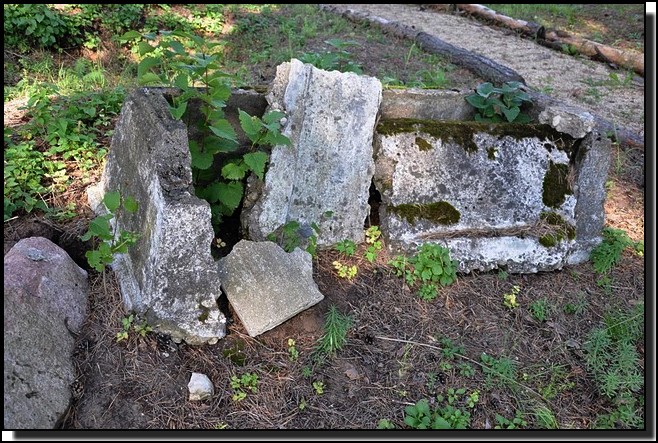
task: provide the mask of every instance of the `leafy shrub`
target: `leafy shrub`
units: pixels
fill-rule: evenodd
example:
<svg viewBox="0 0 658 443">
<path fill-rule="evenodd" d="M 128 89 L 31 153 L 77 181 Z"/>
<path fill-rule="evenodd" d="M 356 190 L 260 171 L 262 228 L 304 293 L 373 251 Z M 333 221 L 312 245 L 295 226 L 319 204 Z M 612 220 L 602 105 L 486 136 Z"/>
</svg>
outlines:
<svg viewBox="0 0 658 443">
<path fill-rule="evenodd" d="M 79 45 L 82 41 L 82 33 L 74 19 L 45 4 L 4 4 L 4 27 L 5 45 L 21 51 L 26 51 L 34 47 L 51 48 L 62 48 L 64 44 L 68 47 Z"/>
</svg>

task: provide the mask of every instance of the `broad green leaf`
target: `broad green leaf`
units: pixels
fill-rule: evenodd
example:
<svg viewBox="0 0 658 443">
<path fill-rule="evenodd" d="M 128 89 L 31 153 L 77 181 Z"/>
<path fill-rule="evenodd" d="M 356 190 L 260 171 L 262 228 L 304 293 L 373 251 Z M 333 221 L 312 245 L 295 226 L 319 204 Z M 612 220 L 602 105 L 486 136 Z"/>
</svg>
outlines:
<svg viewBox="0 0 658 443">
<path fill-rule="evenodd" d="M 476 88 L 476 92 L 481 96 L 487 98 L 490 94 L 494 92 L 494 88 L 492 84 L 488 82 L 486 82 L 481 84 Z"/>
<path fill-rule="evenodd" d="M 108 192 L 103 196 L 103 202 L 109 211 L 113 213 L 119 208 L 120 204 L 120 194 L 117 190 L 113 192 Z"/>
<path fill-rule="evenodd" d="M 263 180 L 264 176 L 265 165 L 269 159 L 269 157 L 267 153 L 260 151 L 251 153 L 245 154 L 243 158 L 245 163 L 257 176 L 261 180 Z"/>
<path fill-rule="evenodd" d="M 148 72 L 139 77 L 139 84 L 142 85 L 158 84 L 162 84 L 164 83 L 160 77 L 154 73 L 150 72 Z"/>
<path fill-rule="evenodd" d="M 251 116 L 244 111 L 239 109 L 239 118 L 241 126 L 245 133 L 252 142 L 256 142 L 258 140 L 262 124 L 258 118 Z"/>
<path fill-rule="evenodd" d="M 174 86 L 181 89 L 185 89 L 188 87 L 189 83 L 189 77 L 184 73 L 180 73 L 175 77 L 174 82 Z"/>
<path fill-rule="evenodd" d="M 264 123 L 268 124 L 275 123 L 279 123 L 281 119 L 285 117 L 285 113 L 284 113 L 280 111 L 270 111 L 264 115 L 262 119 Z"/>
<path fill-rule="evenodd" d="M 478 109 L 485 109 L 488 105 L 488 104 L 485 98 L 481 96 L 477 95 L 470 95 L 465 97 L 465 100 L 472 106 Z"/>
<path fill-rule="evenodd" d="M 176 53 L 181 54 L 181 55 L 186 54 L 185 50 L 182 44 L 176 40 L 172 40 L 167 43 Z"/>
<path fill-rule="evenodd" d="M 230 124 L 227 119 L 221 119 L 213 122 L 213 125 L 208 127 L 212 132 L 219 137 L 229 140 L 236 141 L 236 132 Z"/>
<path fill-rule="evenodd" d="M 221 188 L 220 187 L 220 182 L 215 182 L 203 188 L 201 188 L 201 192 L 197 192 L 198 196 L 206 200 L 210 203 L 215 203 L 219 201 L 220 197 Z"/>
<path fill-rule="evenodd" d="M 119 41 L 120 43 L 124 43 L 128 41 L 136 39 L 141 37 L 140 33 L 134 30 L 132 30 L 127 32 L 120 37 L 119 36 Z"/>
<path fill-rule="evenodd" d="M 187 102 L 183 100 L 178 107 L 176 107 L 170 106 L 170 111 L 175 120 L 179 120 L 181 119 L 185 112 L 187 107 Z"/>
<path fill-rule="evenodd" d="M 198 151 L 194 152 L 191 151 L 191 162 L 192 166 L 202 170 L 210 168 L 212 165 L 214 157 L 213 155 L 207 152 L 202 152 Z"/>
<path fill-rule="evenodd" d="M 138 65 L 138 80 L 152 68 L 160 64 L 161 60 L 155 57 L 147 57 L 141 61 Z"/>
<path fill-rule="evenodd" d="M 124 200 L 124 207 L 126 211 L 130 213 L 134 213 L 137 212 L 138 208 L 138 204 L 136 200 L 131 196 L 127 196 Z"/>
<path fill-rule="evenodd" d="M 140 56 L 144 56 L 146 54 L 153 52 L 155 49 L 155 47 L 145 41 L 140 41 L 138 44 L 138 52 Z"/>
<path fill-rule="evenodd" d="M 268 145 L 277 146 L 281 145 L 290 146 L 292 143 L 290 139 L 286 136 L 280 133 L 276 132 L 268 132 L 266 136 L 263 138 L 262 143 Z"/>
<path fill-rule="evenodd" d="M 238 207 L 242 199 L 243 193 L 243 187 L 242 183 L 236 181 L 228 183 L 219 183 L 219 201 L 228 208 L 233 211 Z"/>
<path fill-rule="evenodd" d="M 214 154 L 221 152 L 226 153 L 235 151 L 239 147 L 239 143 L 236 141 L 218 137 L 216 136 L 207 136 L 203 141 L 204 150 L 209 153 Z"/>
<path fill-rule="evenodd" d="M 222 167 L 221 173 L 223 177 L 229 180 L 239 180 L 243 179 L 246 173 L 248 166 L 244 162 L 240 161 L 239 163 L 235 163 L 231 162 Z"/>
<path fill-rule="evenodd" d="M 508 122 L 513 122 L 519 114 L 521 110 L 517 107 L 515 107 L 508 109 L 502 106 L 501 110 L 505 116 Z"/>
<path fill-rule="evenodd" d="M 103 272 L 105 266 L 101 260 L 101 252 L 94 250 L 86 251 L 85 255 L 90 266 L 98 272 Z"/>
</svg>

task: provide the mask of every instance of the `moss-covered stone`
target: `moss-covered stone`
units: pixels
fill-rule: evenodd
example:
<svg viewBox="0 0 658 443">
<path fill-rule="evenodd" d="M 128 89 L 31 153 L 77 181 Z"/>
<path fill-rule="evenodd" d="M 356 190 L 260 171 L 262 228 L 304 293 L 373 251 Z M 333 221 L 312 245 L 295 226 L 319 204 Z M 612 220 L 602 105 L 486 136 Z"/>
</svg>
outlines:
<svg viewBox="0 0 658 443">
<path fill-rule="evenodd" d="M 557 164 L 551 161 L 548 170 L 545 175 L 543 183 L 543 191 L 542 196 L 543 202 L 547 207 L 558 208 L 565 202 L 567 194 L 571 195 L 573 192 L 568 182 L 569 165 L 565 164 Z"/>
<path fill-rule="evenodd" d="M 556 245 L 558 241 L 561 241 L 561 238 L 557 238 L 554 234 L 547 234 L 543 236 L 542 236 L 538 239 L 539 243 L 545 247 L 552 247 Z"/>
<path fill-rule="evenodd" d="M 377 133 L 384 135 L 392 135 L 402 133 L 412 133 L 421 132 L 445 141 L 450 141 L 462 146 L 464 150 L 470 153 L 477 152 L 478 148 L 473 139 L 475 133 L 487 133 L 500 138 L 507 136 L 520 140 L 524 138 L 535 137 L 541 140 L 547 140 L 551 142 L 544 145 L 548 151 L 554 146 L 558 149 L 566 152 L 570 157 L 575 146 L 575 139 L 568 135 L 559 132 L 549 125 L 543 124 L 495 123 L 464 121 L 440 121 L 413 119 L 407 118 L 403 119 L 390 119 L 380 121 L 377 127 Z M 416 141 L 421 149 L 417 136 Z"/>
<path fill-rule="evenodd" d="M 404 218 L 411 224 L 415 224 L 416 220 L 420 218 L 432 221 L 432 222 L 444 225 L 451 225 L 458 222 L 462 214 L 450 204 L 444 201 L 424 204 L 403 204 L 395 206 L 388 206 L 390 211 Z"/>
<path fill-rule="evenodd" d="M 576 231 L 574 227 L 566 221 L 558 214 L 554 212 L 542 212 L 540 215 L 540 219 L 546 223 L 556 228 L 554 232 L 548 233 L 538 238 L 539 243 L 546 247 L 552 247 L 566 238 L 570 240 L 575 239 Z"/>
<path fill-rule="evenodd" d="M 432 149 L 433 148 L 431 144 L 426 140 L 420 137 L 416 137 L 415 140 L 416 145 L 417 145 L 419 150 L 422 151 L 428 151 Z"/>
</svg>

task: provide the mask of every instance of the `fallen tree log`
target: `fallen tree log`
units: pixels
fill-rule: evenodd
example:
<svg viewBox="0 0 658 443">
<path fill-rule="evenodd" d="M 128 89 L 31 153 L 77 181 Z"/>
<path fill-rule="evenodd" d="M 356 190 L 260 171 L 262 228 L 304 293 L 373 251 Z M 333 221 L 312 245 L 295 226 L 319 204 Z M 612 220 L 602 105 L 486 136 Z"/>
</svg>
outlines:
<svg viewBox="0 0 658 443">
<path fill-rule="evenodd" d="M 413 27 L 379 17 L 363 12 L 355 11 L 350 9 L 342 10 L 333 5 L 319 4 L 319 9 L 341 15 L 351 21 L 361 23 L 365 21 L 377 25 L 386 33 L 414 41 L 424 50 L 445 56 L 453 63 L 467 69 L 486 81 L 499 84 L 509 81 L 518 81 L 525 84 L 523 77 L 512 69 L 502 65 L 486 57 L 480 56 L 469 51 L 447 43 L 430 34 L 417 30 Z M 634 147 L 644 147 L 644 138 L 633 131 L 621 127 L 603 118 L 593 115 L 596 123 L 603 132 L 616 136 L 617 140 L 623 145 Z M 560 103 L 556 99 L 531 90 L 526 87 L 534 103 Z"/>
<path fill-rule="evenodd" d="M 566 45 L 579 53 L 600 61 L 616 65 L 623 68 L 630 69 L 644 77 L 644 54 L 630 50 L 623 50 L 572 35 L 564 31 L 548 30 L 536 23 L 516 19 L 506 16 L 480 4 L 454 4 L 457 8 L 476 17 L 491 21 L 498 25 L 504 26 L 532 37 L 539 43 L 550 48 L 560 50 Z"/>
<path fill-rule="evenodd" d="M 339 14 L 354 22 L 368 21 L 380 27 L 383 31 L 394 35 L 398 37 L 410 39 L 419 45 L 425 51 L 443 56 L 452 63 L 469 70 L 484 80 L 496 84 L 500 84 L 510 81 L 517 81 L 525 84 L 525 80 L 519 73 L 488 58 L 450 44 L 430 34 L 417 30 L 413 27 L 379 17 L 349 9 L 342 11 L 334 5 L 320 5 L 320 9 L 330 12 Z"/>
<path fill-rule="evenodd" d="M 626 50 L 622 50 L 585 39 L 570 35 L 563 32 L 557 32 L 552 30 L 545 33 L 545 40 L 553 44 L 557 44 L 561 46 L 567 45 L 584 55 L 631 70 L 643 76 L 644 76 L 644 54 L 634 51 Z"/>
<path fill-rule="evenodd" d="M 535 38 L 544 38 L 545 28 L 540 24 L 523 20 L 515 19 L 497 12 L 483 5 L 477 4 L 455 4 L 456 7 L 468 13 L 507 27 L 513 30 L 518 31 L 525 35 Z"/>
</svg>

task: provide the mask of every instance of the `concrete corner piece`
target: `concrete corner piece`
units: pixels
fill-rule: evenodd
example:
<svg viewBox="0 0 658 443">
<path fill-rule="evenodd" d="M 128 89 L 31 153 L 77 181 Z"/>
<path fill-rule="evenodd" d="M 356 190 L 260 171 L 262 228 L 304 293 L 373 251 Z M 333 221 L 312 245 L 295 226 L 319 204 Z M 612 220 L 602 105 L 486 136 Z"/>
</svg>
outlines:
<svg viewBox="0 0 658 443">
<path fill-rule="evenodd" d="M 132 93 L 125 102 L 117 125 L 101 182 L 96 189 L 89 190 L 90 203 L 99 214 L 105 208 L 98 204 L 106 191 L 119 191 L 123 197 L 132 196 L 140 206 L 135 214 L 121 213 L 117 221 L 119 230 L 127 230 L 139 233 L 140 239 L 127 253 L 116 256 L 113 267 L 118 278 L 126 307 L 146 315 L 148 322 L 159 332 L 170 334 L 175 341 L 185 340 L 189 344 L 214 343 L 225 335 L 225 319 L 216 302 L 221 293 L 219 276 L 210 249 L 213 234 L 209 204 L 194 196 L 187 128 L 182 122 L 172 118 L 163 90 L 142 88 Z"/>
</svg>

